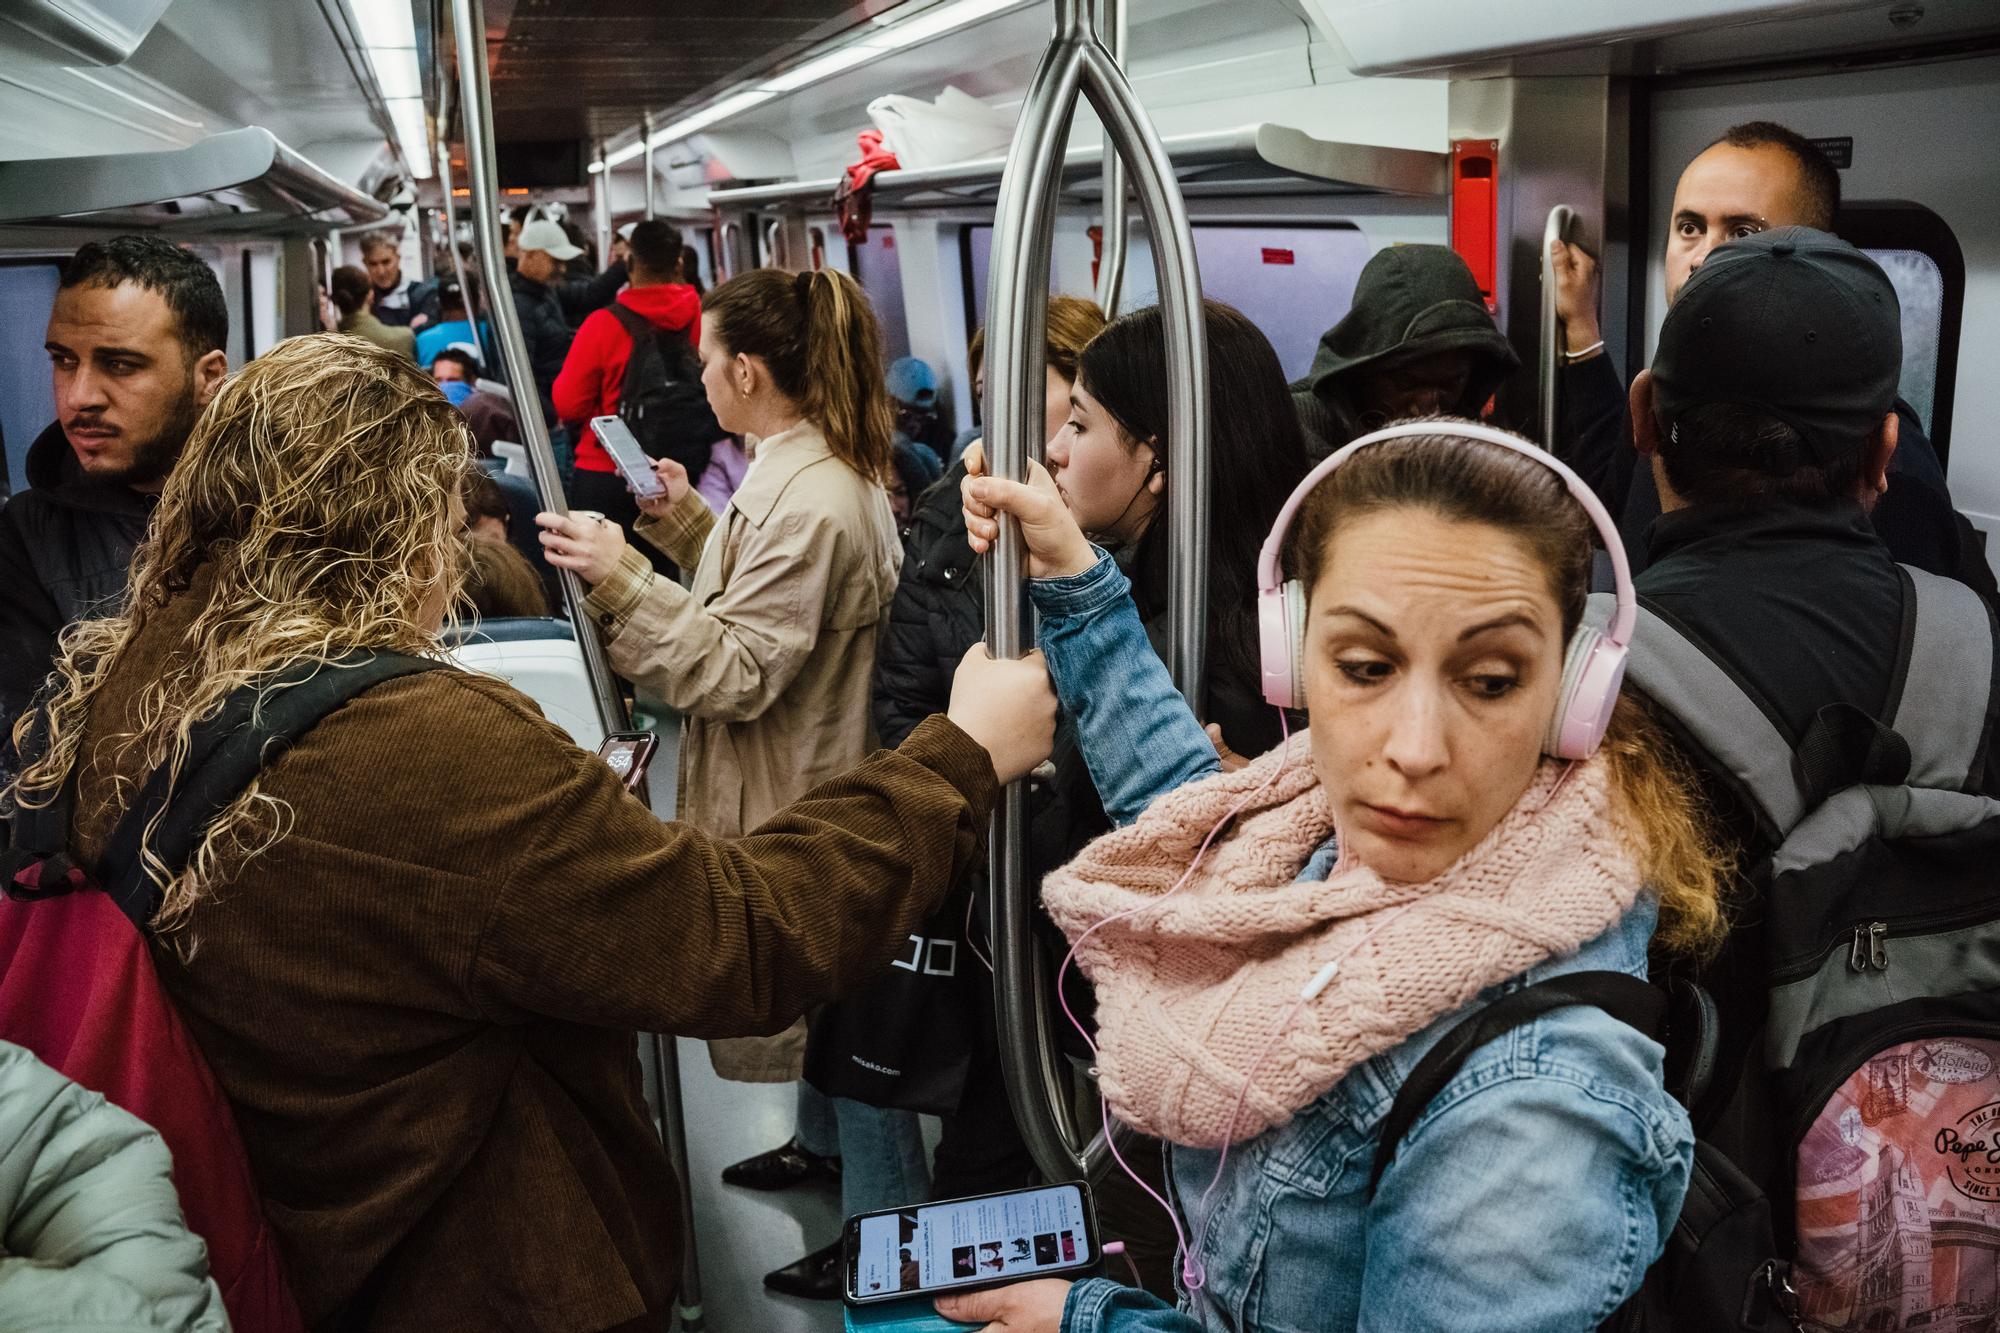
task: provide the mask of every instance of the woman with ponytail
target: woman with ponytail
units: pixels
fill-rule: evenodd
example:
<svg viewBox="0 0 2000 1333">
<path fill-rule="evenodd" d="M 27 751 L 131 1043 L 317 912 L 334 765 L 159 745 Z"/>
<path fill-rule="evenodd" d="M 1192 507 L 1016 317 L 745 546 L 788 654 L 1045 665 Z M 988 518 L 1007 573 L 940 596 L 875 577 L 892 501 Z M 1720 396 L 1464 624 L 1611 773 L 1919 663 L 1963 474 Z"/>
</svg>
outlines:
<svg viewBox="0 0 2000 1333">
<path fill-rule="evenodd" d="M 679 788 L 681 817 L 719 835 L 739 836 L 823 778 L 851 767 L 869 748 L 868 689 L 877 632 L 895 588 L 901 549 L 882 478 L 889 464 L 893 423 L 885 391 L 877 321 L 858 286 L 844 274 L 760 269 L 715 287 L 705 302 L 700 351 L 708 400 L 724 430 L 756 440 L 755 466 L 721 515 L 712 513 L 675 462 L 655 461 L 665 494 L 642 501 L 637 533 L 693 574 L 691 589 L 658 575 L 615 525 L 580 516 L 539 515 L 550 563 L 573 570 L 592 588 L 586 602 L 616 670 L 684 714 Z M 780 1066 L 764 1078 L 794 1077 Z"/>
<path fill-rule="evenodd" d="M 876 319 L 859 287 L 845 274 L 761 269 L 719 284 L 705 299 L 700 349 L 708 400 L 723 430 L 755 441 L 753 466 L 720 515 L 713 513 L 676 462 L 655 462 L 666 493 L 644 501 L 636 532 L 694 574 L 690 590 L 657 574 L 614 523 L 541 514 L 542 540 L 552 563 L 576 571 L 592 588 L 586 602 L 615 669 L 684 714 L 678 789 L 680 817 L 718 835 L 742 835 L 826 778 L 851 768 L 872 748 L 868 692 L 878 635 L 897 585 L 902 549 L 883 480 L 890 465 L 893 428 Z M 844 1158 L 849 1199 L 862 1208 L 923 1198 L 929 1182 L 914 1116 L 825 1099 L 801 1082 L 799 1139 L 724 1172 L 726 1180 L 754 1188 L 777 1189 L 832 1170 L 831 1157 Z M 711 1042 L 711 1059 L 723 1077 L 756 1082 L 797 1081 L 803 1072 L 806 1027 L 802 1021 L 777 1037 Z M 822 1295 L 831 1266 L 824 1252 L 774 1274 L 774 1288 L 801 1295 Z"/>
</svg>

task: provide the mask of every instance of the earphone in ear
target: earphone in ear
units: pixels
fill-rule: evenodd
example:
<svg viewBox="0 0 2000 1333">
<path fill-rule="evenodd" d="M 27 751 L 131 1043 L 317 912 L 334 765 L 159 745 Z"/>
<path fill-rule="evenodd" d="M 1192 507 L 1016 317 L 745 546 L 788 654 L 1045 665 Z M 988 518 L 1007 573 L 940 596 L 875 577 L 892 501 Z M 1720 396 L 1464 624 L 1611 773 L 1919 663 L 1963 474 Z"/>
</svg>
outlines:
<svg viewBox="0 0 2000 1333">
<path fill-rule="evenodd" d="M 1364 435 L 1317 465 L 1286 500 L 1260 553 L 1258 606 L 1262 686 L 1265 700 L 1280 708 L 1303 709 L 1303 652 L 1306 600 L 1302 583 L 1282 578 L 1281 559 L 1284 539 L 1303 501 L 1332 472 L 1360 450 L 1393 439 L 1449 436 L 1496 445 L 1537 461 L 1556 473 L 1596 526 L 1614 568 L 1617 608 L 1607 630 L 1580 625 L 1567 644 L 1561 690 L 1544 741 L 1544 752 L 1553 757 L 1580 761 L 1594 754 L 1607 730 L 1624 676 L 1628 649 L 1636 621 L 1636 597 L 1623 544 L 1607 511 L 1577 475 L 1557 459 L 1516 436 L 1477 423 L 1432 421 L 1395 425 Z"/>
</svg>

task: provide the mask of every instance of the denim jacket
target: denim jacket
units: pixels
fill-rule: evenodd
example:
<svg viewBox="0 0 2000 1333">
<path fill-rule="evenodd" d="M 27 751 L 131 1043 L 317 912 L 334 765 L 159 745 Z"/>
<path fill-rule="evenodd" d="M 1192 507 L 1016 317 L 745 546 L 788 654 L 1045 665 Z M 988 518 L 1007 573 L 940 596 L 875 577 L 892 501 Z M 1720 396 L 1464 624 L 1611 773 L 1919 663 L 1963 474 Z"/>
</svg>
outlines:
<svg viewBox="0 0 2000 1333">
<path fill-rule="evenodd" d="M 1097 1278 L 1075 1284 L 1065 1307 L 1063 1333 L 1135 1333 L 1480 1330 L 1484 1333 L 1574 1333 L 1597 1326 L 1633 1294 L 1667 1238 L 1687 1188 L 1694 1138 L 1685 1112 L 1664 1089 L 1661 1046 L 1596 1008 L 1561 1008 L 1478 1049 L 1409 1131 L 1372 1201 L 1366 1193 L 1380 1125 L 1409 1071 L 1464 1014 L 1450 1014 L 1362 1065 L 1283 1126 L 1229 1149 L 1201 1250 L 1206 1283 L 1174 1309 L 1140 1291 Z M 1108 813 L 1129 823 L 1157 796 L 1218 770 L 1216 754 L 1145 639 L 1123 575 L 1108 557 L 1080 576 L 1035 581 L 1030 594 L 1042 617 L 1040 640 L 1058 696 L 1077 721 L 1083 750 Z M 1656 904 L 1644 895 L 1623 920 L 1569 957 L 1551 959 L 1483 994 L 1474 1004 L 1553 975 L 1610 969 L 1644 976 Z M 1219 1162 L 1215 1151 L 1169 1149 L 1169 1173 L 1180 1212 L 1191 1233 Z M 1303 876 L 1323 879 L 1336 859 L 1330 842 L 1304 867 Z"/>
</svg>

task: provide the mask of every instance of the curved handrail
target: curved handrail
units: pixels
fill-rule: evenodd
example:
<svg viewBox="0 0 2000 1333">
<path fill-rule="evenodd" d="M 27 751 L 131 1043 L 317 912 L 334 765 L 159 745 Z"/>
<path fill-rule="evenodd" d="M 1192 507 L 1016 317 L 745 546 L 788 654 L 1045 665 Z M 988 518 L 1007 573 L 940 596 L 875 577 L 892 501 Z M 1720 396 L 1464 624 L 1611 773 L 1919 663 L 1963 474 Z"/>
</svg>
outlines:
<svg viewBox="0 0 2000 1333">
<path fill-rule="evenodd" d="M 1538 379 L 1540 424 L 1544 447 L 1551 453 L 1556 453 L 1558 430 L 1558 371 L 1563 349 L 1563 329 L 1557 313 L 1556 284 L 1551 248 L 1555 241 L 1566 239 L 1575 221 L 1575 211 L 1566 205 L 1557 205 L 1551 209 L 1546 222 L 1541 249 L 1541 287 Z"/>
<path fill-rule="evenodd" d="M 1055 32 L 1029 87 L 1001 182 L 989 283 L 987 444 L 995 475 L 1020 479 L 1043 446 L 1043 385 L 1049 270 L 1065 143 L 1079 92 L 1090 100 L 1104 126 L 1106 143 L 1132 170 L 1156 256 L 1169 364 L 1168 523 L 1177 558 L 1170 573 L 1170 666 L 1177 686 L 1199 712 L 1203 692 L 1206 607 L 1207 351 L 1192 235 L 1167 156 L 1118 64 L 1099 40 L 1082 0 L 1055 0 Z M 1053 1180 L 1097 1173 L 1108 1160 L 1107 1126 L 1085 1145 L 1070 1110 L 1050 1033 L 1046 983 L 1029 930 L 1033 904 L 1026 877 L 1026 787 L 1016 782 L 1005 791 L 990 846 L 996 1007 L 1003 1069 L 1015 1118 L 1041 1171 Z M 993 655 L 1019 657 L 1027 644 L 1020 533 L 1004 521 L 988 568 L 987 635 Z"/>
<path fill-rule="evenodd" d="M 1103 150 L 1102 193 L 1102 245 L 1096 285 L 1096 301 L 1108 320 L 1119 316 L 1129 247 L 1128 192 L 1124 164 L 1111 137 L 1106 134 Z M 1096 0 L 1096 24 L 1100 39 L 1111 58 L 1122 67 L 1127 48 L 1128 27 L 1125 0 Z"/>
<path fill-rule="evenodd" d="M 762 234 L 763 264 L 770 267 L 788 267 L 789 251 L 781 219 L 774 217 L 765 221 Z"/>
</svg>

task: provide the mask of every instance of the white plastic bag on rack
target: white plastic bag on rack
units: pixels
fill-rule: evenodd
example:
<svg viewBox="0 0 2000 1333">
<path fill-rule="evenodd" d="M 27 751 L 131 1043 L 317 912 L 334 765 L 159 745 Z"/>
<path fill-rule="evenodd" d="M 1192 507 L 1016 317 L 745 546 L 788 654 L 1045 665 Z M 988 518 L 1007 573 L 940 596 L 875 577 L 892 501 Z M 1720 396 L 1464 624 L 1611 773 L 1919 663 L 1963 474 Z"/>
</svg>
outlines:
<svg viewBox="0 0 2000 1333">
<path fill-rule="evenodd" d="M 873 124 L 882 132 L 885 147 L 895 154 L 902 169 L 921 169 L 1005 154 L 1013 134 L 1015 114 L 992 108 L 953 86 L 946 87 L 934 103 L 901 94 L 887 94 L 869 103 L 866 110 Z"/>
</svg>

